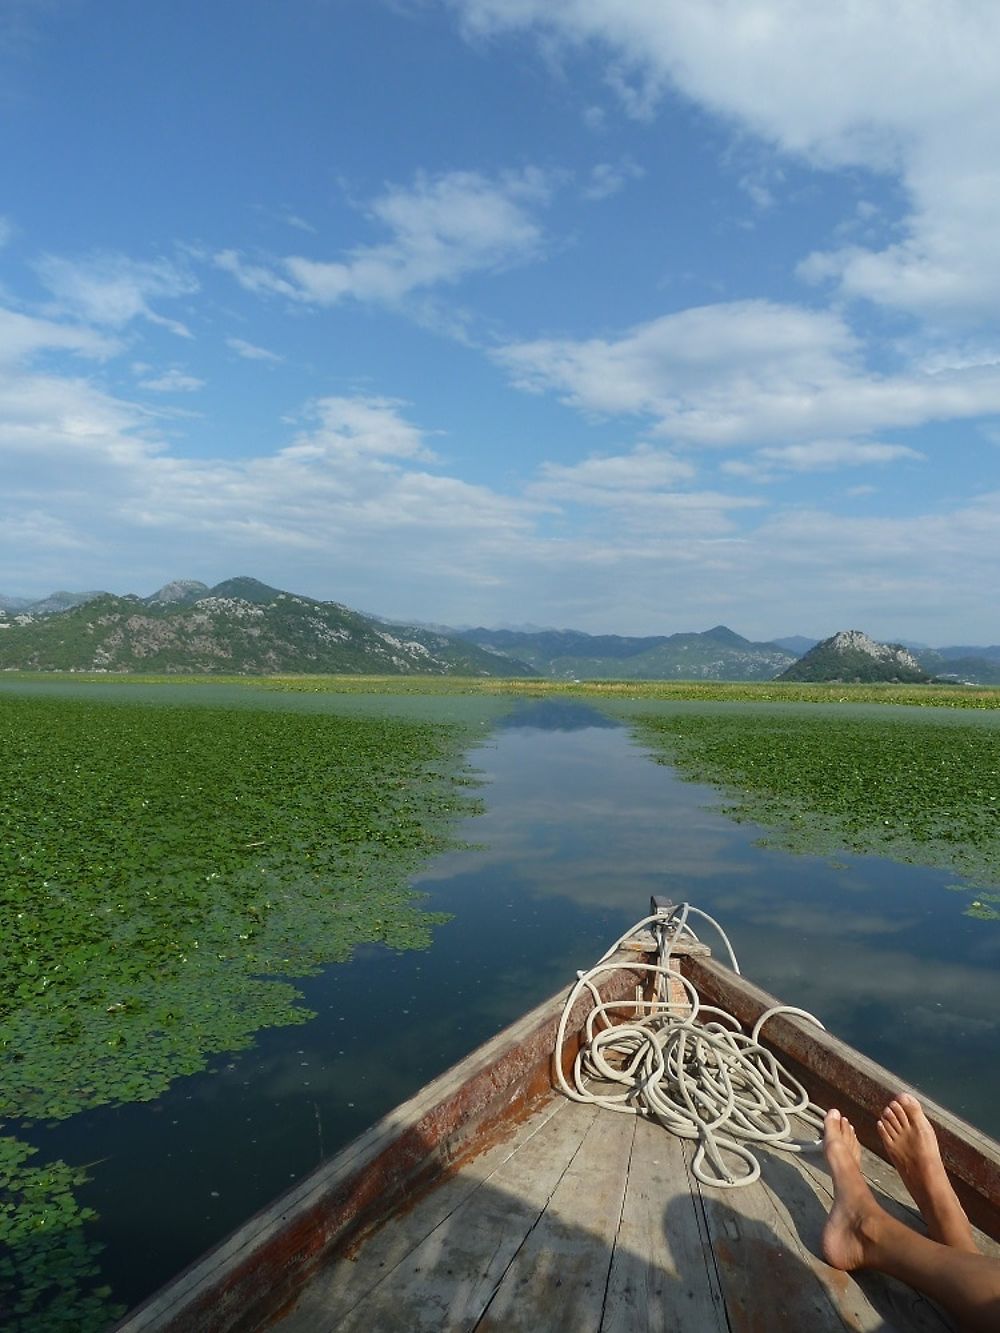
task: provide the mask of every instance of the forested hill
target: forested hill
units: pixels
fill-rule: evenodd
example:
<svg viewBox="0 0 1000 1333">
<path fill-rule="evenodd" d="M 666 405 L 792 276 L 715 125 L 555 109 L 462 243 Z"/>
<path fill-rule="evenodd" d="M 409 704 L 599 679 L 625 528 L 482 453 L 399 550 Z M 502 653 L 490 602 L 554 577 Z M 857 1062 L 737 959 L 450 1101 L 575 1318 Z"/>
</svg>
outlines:
<svg viewBox="0 0 1000 1333">
<path fill-rule="evenodd" d="M 424 674 L 487 676 L 528 676 L 536 674 L 531 665 L 451 636 L 415 627 L 390 627 L 334 602 L 315 600 L 274 589 L 250 578 L 235 578 L 210 588 L 194 582 L 171 583 L 148 598 L 104 594 L 64 611 L 42 615 L 16 611 L 0 612 L 0 669 L 241 674 L 293 673 Z"/>
<path fill-rule="evenodd" d="M 795 655 L 773 643 L 751 642 L 723 625 L 701 633 L 677 633 L 667 636 L 636 637 L 593 635 L 571 630 L 516 631 L 479 628 L 462 631 L 463 637 L 479 646 L 515 655 L 533 666 L 542 675 L 565 679 L 667 679 L 764 680 L 773 678 L 795 661 Z"/>
</svg>

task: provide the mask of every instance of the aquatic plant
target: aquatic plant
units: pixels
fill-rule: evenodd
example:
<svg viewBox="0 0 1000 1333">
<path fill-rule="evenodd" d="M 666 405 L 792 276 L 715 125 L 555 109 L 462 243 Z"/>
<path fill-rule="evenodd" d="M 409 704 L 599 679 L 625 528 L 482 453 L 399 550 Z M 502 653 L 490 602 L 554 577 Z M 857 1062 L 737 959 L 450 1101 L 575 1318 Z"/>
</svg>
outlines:
<svg viewBox="0 0 1000 1333">
<path fill-rule="evenodd" d="M 288 979 L 348 957 L 358 943 L 380 942 L 394 949 L 425 948 L 442 916 L 424 912 L 406 877 L 425 857 L 449 844 L 450 820 L 475 808 L 459 759 L 468 734 L 460 726 L 395 718 L 202 707 L 128 705 L 0 692 L 0 968 L 0 1116 L 23 1122 L 60 1119 L 103 1103 L 155 1099 L 175 1077 L 203 1069 L 210 1054 L 246 1047 L 263 1027 L 306 1022 L 310 1016 Z M 50 1297 L 40 1276 L 62 1255 L 82 1312 L 68 1320 L 76 1328 L 98 1296 L 79 1287 L 92 1270 L 71 1190 L 81 1174 L 63 1162 L 48 1163 L 41 1177 L 25 1166 L 29 1145 L 8 1137 L 0 1161 L 6 1240 L 20 1281 L 5 1327 L 43 1328 L 36 1313 Z M 53 1248 L 48 1219 L 57 1216 L 66 1240 Z M 38 1214 L 44 1186 L 56 1192 Z"/>
<path fill-rule="evenodd" d="M 93 1215 L 91 1210 L 79 1207 L 72 1191 L 85 1180 L 85 1172 L 58 1162 L 33 1167 L 27 1161 L 38 1150 L 13 1138 L 0 1136 L 0 1320 L 4 1329 L 26 1328 L 35 1333 L 60 1333 L 70 1327 L 78 1333 L 99 1333 L 125 1309 L 110 1302 L 111 1288 L 93 1283 L 99 1274 L 98 1257 L 101 1247 L 86 1236 L 85 1224 Z"/>
<path fill-rule="evenodd" d="M 675 766 L 686 779 L 718 785 L 730 800 L 729 813 L 738 820 L 753 820 L 774 830 L 767 839 L 786 849 L 831 854 L 845 850 L 949 869 L 977 888 L 967 914 L 1000 920 L 1000 893 L 989 891 L 1000 884 L 1000 732 L 992 725 L 888 715 L 814 715 L 788 710 L 743 709 L 736 711 L 673 711 L 667 716 L 635 718 L 638 734 L 660 761 Z"/>
</svg>

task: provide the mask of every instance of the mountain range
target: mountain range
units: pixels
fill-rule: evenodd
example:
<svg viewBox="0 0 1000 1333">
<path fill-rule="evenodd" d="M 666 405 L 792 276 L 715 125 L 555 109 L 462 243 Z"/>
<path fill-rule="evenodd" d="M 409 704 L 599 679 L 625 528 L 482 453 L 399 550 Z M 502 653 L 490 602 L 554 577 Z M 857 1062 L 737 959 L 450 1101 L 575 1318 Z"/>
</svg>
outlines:
<svg viewBox="0 0 1000 1333">
<path fill-rule="evenodd" d="M 669 679 L 764 680 L 773 678 L 797 659 L 795 654 L 772 643 L 754 643 L 721 624 L 703 633 L 677 633 L 667 636 L 635 637 L 587 634 L 572 630 L 516 631 L 479 628 L 461 631 L 462 637 L 483 648 L 508 653 L 528 662 L 540 675 L 564 679 Z"/>
<path fill-rule="evenodd" d="M 175 581 L 146 598 L 102 593 L 66 610 L 35 612 L 24 608 L 0 614 L 0 669 L 239 674 L 308 673 L 389 674 L 448 674 L 478 676 L 523 676 L 536 674 L 530 665 L 463 640 L 416 627 L 390 628 L 339 604 L 297 596 L 245 577 L 228 580 L 211 588 L 193 581 Z"/>
<path fill-rule="evenodd" d="M 38 600 L 0 595 L 0 669 L 236 673 L 455 674 L 497 676 L 542 676 L 560 679 L 768 680 L 784 675 L 813 650 L 830 644 L 794 634 L 769 642 L 749 641 L 722 624 L 706 631 L 642 637 L 590 634 L 576 630 L 462 628 L 388 621 L 330 601 L 320 601 L 273 588 L 243 576 L 210 587 L 196 580 L 173 580 L 148 597 L 60 591 Z M 1000 645 L 912 649 L 918 673 L 968 683 L 1000 684 Z M 833 672 L 829 679 L 851 679 L 849 663 L 814 661 L 804 669 Z M 869 659 L 855 661 L 855 674 L 872 670 Z"/>
</svg>

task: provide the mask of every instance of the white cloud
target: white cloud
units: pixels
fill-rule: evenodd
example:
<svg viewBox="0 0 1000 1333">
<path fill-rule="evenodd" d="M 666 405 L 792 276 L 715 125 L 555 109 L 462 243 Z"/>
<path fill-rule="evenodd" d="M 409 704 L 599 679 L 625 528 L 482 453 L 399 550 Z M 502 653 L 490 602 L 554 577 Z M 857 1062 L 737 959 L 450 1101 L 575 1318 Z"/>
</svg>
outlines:
<svg viewBox="0 0 1000 1333">
<path fill-rule="evenodd" d="M 24 370 L 0 376 L 0 557 L 11 591 L 65 585 L 69 551 L 79 585 L 121 588 L 121 569 L 154 587 L 169 574 L 194 567 L 221 577 L 248 568 L 273 583 L 390 614 L 460 622 L 523 618 L 525 589 L 531 588 L 531 618 L 601 631 L 656 632 L 726 621 L 764 637 L 782 632 L 825 633 L 849 623 L 946 643 L 980 615 L 984 597 L 1000 578 L 1000 494 L 902 519 L 848 519 L 820 509 L 782 513 L 722 490 L 696 490 L 692 465 L 654 444 L 574 464 L 542 463 L 509 494 L 448 475 L 433 457 L 433 436 L 393 400 L 375 396 L 329 396 L 311 403 L 282 446 L 260 457 L 201 459 L 181 456 L 156 434 L 155 418 L 79 379 Z"/>
<path fill-rule="evenodd" d="M 873 6 L 853 0 L 835 9 L 805 7 L 796 0 L 678 0 L 666 6 L 657 0 L 449 0 L 469 30 L 483 35 L 523 27 L 558 35 L 571 44 L 596 43 L 606 51 L 612 75 L 621 82 L 630 77 L 646 99 L 671 84 L 698 103 L 739 120 L 785 149 L 837 164 L 894 162 L 915 132 L 990 102 L 994 88 L 995 54 L 1000 18 L 992 6 L 962 4 L 957 0 L 931 0 L 917 12 L 903 0 Z"/>
<path fill-rule="evenodd" d="M 263 265 L 247 262 L 236 250 L 227 249 L 214 254 L 214 262 L 220 270 L 230 273 L 247 290 L 257 294 L 283 295 L 293 299 L 301 297 L 299 290 L 292 284 Z"/>
<path fill-rule="evenodd" d="M 628 157 L 617 163 L 599 163 L 592 168 L 587 184 L 583 187 L 583 194 L 585 198 L 596 201 L 603 200 L 621 191 L 629 181 L 642 178 L 646 172 Z"/>
<path fill-rule="evenodd" d="M 689 462 L 679 459 L 668 452 L 646 445 L 638 447 L 627 455 L 593 456 L 576 465 L 543 463 L 539 469 L 538 479 L 531 484 L 529 492 L 542 498 L 567 500 L 578 503 L 633 503 L 639 496 L 668 489 L 692 480 L 696 471 Z"/>
<path fill-rule="evenodd" d="M 807 442 L 830 435 L 839 438 L 939 420 L 977 416 L 1000 411 L 1000 365 L 982 365 L 947 372 L 876 375 L 862 366 L 859 342 L 839 314 L 762 301 L 742 301 L 689 309 L 638 325 L 616 338 L 544 339 L 509 345 L 493 353 L 519 387 L 531 392 L 555 391 L 573 406 L 592 413 L 640 415 L 653 421 L 655 431 L 678 441 L 712 446 Z"/>
<path fill-rule="evenodd" d="M 592 45 L 604 52 L 608 79 L 630 115 L 649 118 L 669 86 L 735 126 L 822 169 L 862 166 L 899 175 L 913 207 L 904 239 L 881 250 L 855 247 L 810 256 L 801 271 L 810 281 L 835 280 L 846 294 L 940 319 L 990 317 L 1000 297 L 1000 271 L 994 239 L 1000 230 L 1000 166 L 994 149 L 1000 135 L 1000 6 L 963 0 L 931 0 L 916 6 L 903 0 L 874 4 L 853 0 L 836 6 L 806 5 L 796 0 L 582 0 L 448 0 L 469 32 L 481 36 L 513 29 L 533 29 L 545 44 Z"/>
<path fill-rule="evenodd" d="M 697 475 L 692 464 L 664 450 L 643 443 L 625 455 L 591 456 L 575 466 L 544 462 L 522 491 L 526 497 L 561 509 L 568 504 L 587 512 L 578 516 L 592 541 L 600 533 L 607 546 L 604 561 L 617 565 L 616 548 L 624 545 L 633 550 L 647 541 L 651 533 L 658 542 L 666 533 L 674 540 L 683 533 L 715 538 L 734 532 L 733 512 L 757 507 L 761 501 L 745 496 L 688 488 Z M 587 560 L 601 560 L 597 551 L 590 551 Z"/>
<path fill-rule="evenodd" d="M 404 405 L 395 400 L 370 396 L 330 396 L 317 399 L 306 408 L 305 416 L 313 425 L 281 453 L 281 457 L 298 461 L 353 457 L 413 459 L 429 462 L 435 461 L 435 454 L 425 444 L 425 432 L 408 422 L 398 410 Z"/>
<path fill-rule="evenodd" d="M 225 340 L 227 346 L 241 357 L 245 359 L 276 364 L 281 362 L 284 358 L 279 355 L 240 338 L 230 337 Z"/>
<path fill-rule="evenodd" d="M 282 214 L 282 220 L 289 226 L 295 229 L 311 234 L 315 234 L 319 231 L 315 226 L 300 216 L 292 212 L 286 212 Z"/>
<path fill-rule="evenodd" d="M 15 228 L 13 223 L 9 217 L 0 214 L 0 248 L 6 247 L 11 241 L 15 234 Z"/>
<path fill-rule="evenodd" d="M 744 173 L 739 180 L 739 186 L 747 195 L 758 212 L 764 212 L 774 207 L 776 202 L 774 187 L 781 184 L 784 179 L 784 173 L 778 168 L 760 166 Z"/>
<path fill-rule="evenodd" d="M 114 340 L 90 329 L 32 317 L 0 307 L 0 363 L 11 363 L 26 360 L 43 351 L 68 351 L 88 358 L 101 359 L 113 355 L 118 346 Z"/>
<path fill-rule="evenodd" d="M 39 515 L 38 533 L 48 521 L 61 538 L 89 546 L 97 582 L 102 548 L 109 567 L 181 566 L 197 548 L 200 563 L 244 568 L 248 563 L 312 560 L 340 570 L 346 581 L 410 578 L 478 586 L 495 578 L 490 565 L 498 546 L 512 550 L 526 534 L 538 506 L 426 470 L 433 457 L 422 432 L 406 420 L 393 403 L 381 398 L 324 398 L 311 405 L 306 414 L 312 424 L 285 447 L 260 458 L 197 460 L 169 453 L 139 410 L 77 381 L 21 376 L 0 382 L 0 464 L 6 481 L 0 503 L 0 550 L 11 579 L 22 570 L 33 585 L 32 561 L 45 568 L 49 550 L 42 538 L 30 551 L 9 542 L 7 520 L 30 511 Z"/>
<path fill-rule="evenodd" d="M 295 256 L 285 257 L 274 266 L 248 262 L 237 251 L 225 250 L 216 255 L 217 266 L 231 273 L 247 290 L 323 305 L 333 305 L 346 299 L 394 304 L 416 291 L 456 282 L 471 273 L 496 270 L 533 257 L 541 250 L 543 235 L 531 211 L 548 201 L 553 183 L 548 176 L 534 168 L 490 178 L 474 172 L 453 171 L 435 176 L 419 175 L 411 187 L 391 187 L 371 203 L 368 213 L 372 221 L 390 234 L 387 242 L 354 248 L 341 259 L 331 261 Z"/>
<path fill-rule="evenodd" d="M 898 308 L 944 324 L 994 318 L 1000 294 L 1000 270 L 995 251 L 995 238 L 1000 228 L 1000 166 L 995 161 L 995 140 L 1000 131 L 999 115 L 991 119 L 987 136 L 979 124 L 959 129 L 952 121 L 941 135 L 927 132 L 907 156 L 905 179 L 912 202 L 903 239 L 878 251 L 858 245 L 811 253 L 798 267 L 799 276 L 812 283 L 834 282 L 844 295 Z"/>
<path fill-rule="evenodd" d="M 57 311 L 68 313 L 96 325 L 119 328 L 140 316 L 181 336 L 190 337 L 190 332 L 184 324 L 154 311 L 149 304 L 150 300 L 173 299 L 198 291 L 198 283 L 191 275 L 166 260 L 138 261 L 118 254 L 100 254 L 77 260 L 48 255 L 36 262 L 35 267 L 42 281 L 54 297 Z"/>
<path fill-rule="evenodd" d="M 205 381 L 197 377 L 185 373 L 176 368 L 172 368 L 161 375 L 144 379 L 139 381 L 140 387 L 156 392 L 169 393 L 196 391 L 204 387 Z"/>
<path fill-rule="evenodd" d="M 877 442 L 830 440 L 796 444 L 759 450 L 758 456 L 768 463 L 774 463 L 792 470 L 805 472 L 833 469 L 848 466 L 866 466 L 903 460 L 922 461 L 925 456 L 918 451 L 903 445 Z"/>
<path fill-rule="evenodd" d="M 820 440 L 759 449 L 754 453 L 754 460 L 766 469 L 777 468 L 801 473 L 833 470 L 839 468 L 878 465 L 905 460 L 923 461 L 924 455 L 908 446 L 870 441 L 834 440 Z M 736 467 L 731 465 L 729 470 L 735 471 Z"/>
</svg>

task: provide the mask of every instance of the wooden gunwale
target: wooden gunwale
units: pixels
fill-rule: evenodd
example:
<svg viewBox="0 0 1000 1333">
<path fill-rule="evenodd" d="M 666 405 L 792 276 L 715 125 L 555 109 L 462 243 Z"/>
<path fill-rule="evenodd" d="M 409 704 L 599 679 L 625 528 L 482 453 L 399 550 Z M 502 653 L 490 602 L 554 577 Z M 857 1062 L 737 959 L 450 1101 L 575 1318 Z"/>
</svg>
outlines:
<svg viewBox="0 0 1000 1333">
<path fill-rule="evenodd" d="M 450 1069 L 297 1184 L 119 1322 L 112 1333 L 249 1333 L 265 1326 L 293 1301 L 312 1273 L 332 1255 L 350 1249 L 393 1212 L 412 1203 L 467 1158 L 502 1137 L 552 1091 L 555 1036 L 567 993 L 565 988 Z M 631 998 L 645 977 L 624 965 L 602 979 L 602 994 L 611 999 Z M 586 994 L 575 1004 L 563 1057 L 568 1071 L 577 1052 L 585 1018 L 593 1005 Z"/>
<path fill-rule="evenodd" d="M 883 1107 L 902 1090 L 917 1094 L 937 1134 L 945 1167 L 972 1222 L 993 1239 L 1000 1240 L 1000 1144 L 902 1081 L 891 1072 L 816 1025 L 790 1015 L 778 1015 L 769 1020 L 761 1035 L 763 1043 L 774 1050 L 790 1073 L 801 1082 L 815 1102 L 825 1108 L 836 1106 L 851 1120 L 863 1144 L 879 1156 L 885 1156 L 874 1124 Z M 734 1015 L 749 1031 L 763 1012 L 782 1002 L 709 957 L 690 955 L 677 961 L 705 1003 L 714 1004 Z"/>
</svg>

